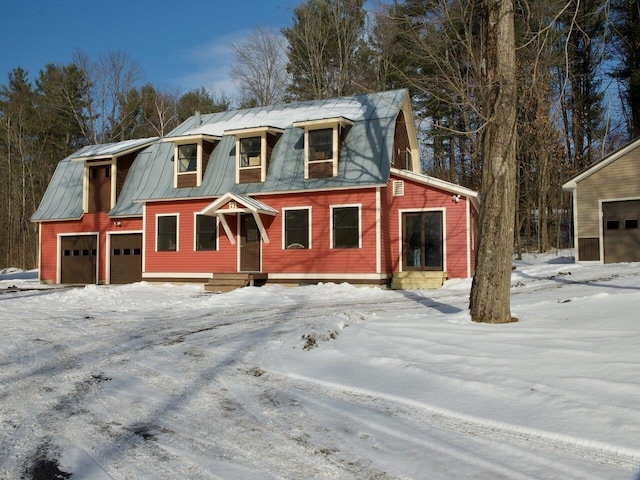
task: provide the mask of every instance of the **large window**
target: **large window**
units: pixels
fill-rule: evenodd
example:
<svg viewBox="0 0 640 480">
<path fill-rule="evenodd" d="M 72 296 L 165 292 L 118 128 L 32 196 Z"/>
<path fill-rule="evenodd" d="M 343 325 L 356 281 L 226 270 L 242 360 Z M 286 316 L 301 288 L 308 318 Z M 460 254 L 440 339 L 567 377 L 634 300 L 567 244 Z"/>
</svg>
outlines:
<svg viewBox="0 0 640 480">
<path fill-rule="evenodd" d="M 261 164 L 261 137 L 252 137 L 248 138 L 244 138 L 240 140 L 240 154 L 241 152 L 240 163 L 240 167 L 259 167 Z"/>
<path fill-rule="evenodd" d="M 178 145 L 178 173 L 197 172 L 197 144 L 187 144 L 185 145 Z"/>
<path fill-rule="evenodd" d="M 327 129 L 310 130 L 308 134 L 309 144 L 309 161 L 316 161 L 331 160 L 333 157 L 333 128 L 325 128 Z"/>
<path fill-rule="evenodd" d="M 360 248 L 360 208 L 357 206 L 346 206 L 344 207 L 333 207 L 332 212 L 333 240 L 333 248 Z"/>
<path fill-rule="evenodd" d="M 309 224 L 310 210 L 306 208 L 305 209 L 285 210 L 284 215 L 284 247 L 287 249 L 306 249 L 310 248 L 309 233 Z"/>
<path fill-rule="evenodd" d="M 217 250 L 217 220 L 215 216 L 205 215 L 196 215 L 196 233 L 195 237 L 196 241 L 196 250 L 200 251 L 213 250 Z"/>
<path fill-rule="evenodd" d="M 177 251 L 177 216 L 173 215 L 163 216 L 157 216 L 157 251 Z"/>
</svg>

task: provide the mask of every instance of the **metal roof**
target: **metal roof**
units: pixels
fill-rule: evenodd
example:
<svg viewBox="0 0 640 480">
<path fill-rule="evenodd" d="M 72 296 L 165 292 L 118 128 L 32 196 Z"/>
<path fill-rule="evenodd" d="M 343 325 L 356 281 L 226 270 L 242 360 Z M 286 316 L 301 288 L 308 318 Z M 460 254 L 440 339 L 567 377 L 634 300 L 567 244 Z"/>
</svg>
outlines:
<svg viewBox="0 0 640 480">
<path fill-rule="evenodd" d="M 84 164 L 81 162 L 72 162 L 73 155 L 59 162 L 38 208 L 31 218 L 31 221 L 76 219 L 83 215 L 82 199 L 83 183 L 83 174 Z"/>
<path fill-rule="evenodd" d="M 109 212 L 109 216 L 129 216 L 142 215 L 142 202 L 186 198 L 214 198 L 230 193 L 245 195 L 384 185 L 388 179 L 392 160 L 396 118 L 408 94 L 405 89 L 329 100 L 303 102 L 210 114 L 200 116 L 200 125 L 195 125 L 195 117 L 190 118 L 167 135 L 162 142 L 151 139 L 132 140 L 128 147 L 135 145 L 144 149 L 137 156 L 129 172 L 115 207 Z M 72 158 L 111 154 L 126 145 L 86 147 L 60 163 L 40 207 L 31 219 L 35 221 L 69 218 L 77 218 L 82 215 L 82 178 L 83 162 L 70 162 Z M 293 123 L 341 117 L 354 123 L 345 130 L 336 177 L 304 179 L 304 129 L 293 126 Z M 282 129 L 283 133 L 272 150 L 266 181 L 260 183 L 236 184 L 235 135 L 225 135 L 224 131 L 254 128 L 266 126 Z M 200 187 L 186 188 L 174 188 L 174 147 L 170 139 L 190 135 L 220 136 L 221 140 L 216 145 L 211 155 Z"/>
<path fill-rule="evenodd" d="M 83 160 L 91 158 L 99 158 L 123 155 L 129 152 L 137 150 L 157 141 L 160 137 L 152 137 L 150 138 L 136 139 L 112 143 L 87 146 L 75 153 L 71 158 L 75 160 Z"/>
</svg>

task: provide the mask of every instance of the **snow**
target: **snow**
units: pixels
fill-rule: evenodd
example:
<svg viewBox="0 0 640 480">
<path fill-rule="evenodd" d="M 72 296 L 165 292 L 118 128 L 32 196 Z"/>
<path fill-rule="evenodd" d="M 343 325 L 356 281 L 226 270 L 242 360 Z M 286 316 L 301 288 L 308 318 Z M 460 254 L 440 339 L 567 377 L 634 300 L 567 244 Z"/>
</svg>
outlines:
<svg viewBox="0 0 640 480">
<path fill-rule="evenodd" d="M 573 264 L 569 251 L 516 260 L 512 280 L 512 311 L 520 321 L 502 326 L 472 323 L 467 308 L 470 280 L 451 280 L 440 290 L 396 291 L 331 283 L 311 286 L 246 288 L 225 294 L 205 294 L 201 285 L 138 284 L 65 288 L 39 285 L 36 271 L 0 270 L 0 478 L 29 478 L 46 471 L 77 478 L 354 479 L 370 478 L 585 479 L 640 479 L 640 387 L 638 310 L 640 306 L 640 264 Z"/>
<path fill-rule="evenodd" d="M 310 121 L 315 121 L 334 118 L 345 118 L 351 121 L 359 120 L 364 116 L 368 107 L 356 99 L 340 99 L 328 101 L 324 103 L 312 102 L 298 105 L 295 109 L 285 105 L 281 108 L 273 107 L 258 110 L 254 109 L 242 111 L 230 119 L 213 123 L 207 123 L 184 132 L 183 135 L 195 135 L 200 134 L 218 136 L 223 136 L 228 131 L 262 127 L 273 127 L 281 129 L 285 129 L 297 122 Z"/>
</svg>

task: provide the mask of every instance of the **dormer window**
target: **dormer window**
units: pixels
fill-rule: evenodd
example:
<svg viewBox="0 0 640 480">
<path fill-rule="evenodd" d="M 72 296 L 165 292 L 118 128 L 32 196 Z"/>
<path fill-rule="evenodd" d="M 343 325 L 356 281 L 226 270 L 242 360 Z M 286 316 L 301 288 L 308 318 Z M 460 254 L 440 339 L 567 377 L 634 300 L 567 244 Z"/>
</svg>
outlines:
<svg viewBox="0 0 640 480">
<path fill-rule="evenodd" d="M 195 144 L 178 145 L 177 149 L 178 151 L 178 173 L 197 172 L 197 144 L 193 143 Z"/>
<path fill-rule="evenodd" d="M 333 135 L 334 129 L 330 128 L 314 130 L 309 131 L 308 140 L 309 138 L 309 162 L 332 160 L 333 158 Z"/>
<path fill-rule="evenodd" d="M 273 127 L 258 127 L 249 129 L 231 130 L 225 131 L 225 135 L 236 135 L 236 184 L 265 182 L 268 168 L 271 157 L 271 153 L 279 136 L 283 133 L 283 130 Z"/>
<path fill-rule="evenodd" d="M 186 135 L 182 137 L 167 137 L 162 141 L 174 143 L 174 188 L 181 188 L 198 187 L 202 184 L 202 180 L 211 154 L 219 138 L 207 135 Z"/>
<path fill-rule="evenodd" d="M 346 131 L 354 122 L 343 117 L 339 118 L 331 118 L 325 119 L 294 122 L 293 126 L 305 129 L 304 140 L 305 149 L 304 153 L 305 163 L 304 167 L 305 179 L 321 178 L 326 177 L 334 177 L 338 175 L 338 161 L 340 156 L 342 140 Z"/>
<path fill-rule="evenodd" d="M 246 168 L 261 167 L 261 152 L 262 150 L 261 145 L 262 141 L 261 137 L 251 137 L 247 138 L 240 139 L 240 168 Z"/>
</svg>

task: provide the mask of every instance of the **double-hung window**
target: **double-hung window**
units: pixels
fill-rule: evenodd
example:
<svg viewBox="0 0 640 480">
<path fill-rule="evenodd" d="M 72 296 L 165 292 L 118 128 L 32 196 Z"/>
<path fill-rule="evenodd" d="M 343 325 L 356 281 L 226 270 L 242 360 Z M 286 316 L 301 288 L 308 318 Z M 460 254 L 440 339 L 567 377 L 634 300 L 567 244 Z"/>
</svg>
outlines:
<svg viewBox="0 0 640 480">
<path fill-rule="evenodd" d="M 309 155 L 308 162 L 332 160 L 334 151 L 333 142 L 333 136 L 334 128 L 323 128 L 325 129 L 310 130 L 308 134 L 309 144 L 308 153 Z"/>
<path fill-rule="evenodd" d="M 242 138 L 240 141 L 240 168 L 255 167 L 261 167 L 261 146 L 262 140 L 260 136 L 256 137 Z"/>
<path fill-rule="evenodd" d="M 310 248 L 310 208 L 303 208 L 301 209 L 288 209 L 284 211 L 284 249 L 306 249 Z"/>
<path fill-rule="evenodd" d="M 215 216 L 205 215 L 197 215 L 196 218 L 195 249 L 198 251 L 217 250 L 217 219 Z"/>
<path fill-rule="evenodd" d="M 177 251 L 177 215 L 162 215 L 157 217 L 157 233 L 156 237 L 157 241 L 157 251 Z"/>
<path fill-rule="evenodd" d="M 360 206 L 337 206 L 332 208 L 332 248 L 360 248 Z"/>
<path fill-rule="evenodd" d="M 349 128 L 355 123 L 351 120 L 343 117 L 312 119 L 294 122 L 293 127 L 304 129 L 304 173 L 305 179 L 311 179 L 331 177 L 336 177 L 339 171 L 338 164 L 342 149 L 341 145 Z"/>
<path fill-rule="evenodd" d="M 197 144 L 186 144 L 184 145 L 178 145 L 177 149 L 178 153 L 178 173 L 197 172 Z"/>
</svg>

